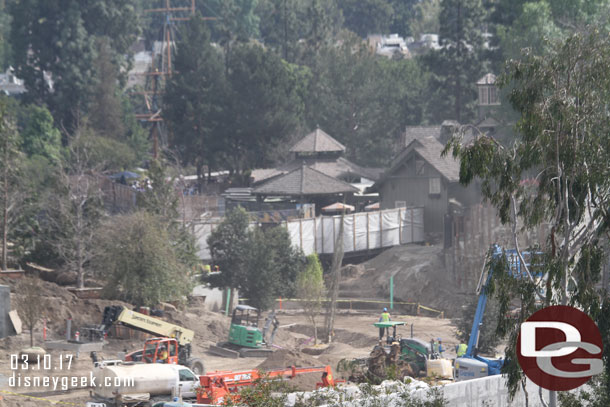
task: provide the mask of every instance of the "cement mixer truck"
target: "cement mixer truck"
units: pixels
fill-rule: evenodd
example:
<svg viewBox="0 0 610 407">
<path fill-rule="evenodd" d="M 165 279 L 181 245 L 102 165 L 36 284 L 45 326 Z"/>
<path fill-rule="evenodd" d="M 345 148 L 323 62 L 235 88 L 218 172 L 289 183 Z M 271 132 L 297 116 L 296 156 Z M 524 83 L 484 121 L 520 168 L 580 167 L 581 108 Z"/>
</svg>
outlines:
<svg viewBox="0 0 610 407">
<path fill-rule="evenodd" d="M 121 407 L 128 406 L 149 406 L 158 401 L 168 401 L 177 396 L 182 396 L 184 400 L 196 399 L 196 390 L 199 385 L 199 377 L 190 369 L 184 366 L 172 364 L 144 364 L 131 362 L 113 361 L 102 361 L 95 364 L 93 374 L 95 386 L 92 388 L 91 395 L 96 402 L 102 402 L 109 406 Z"/>
</svg>

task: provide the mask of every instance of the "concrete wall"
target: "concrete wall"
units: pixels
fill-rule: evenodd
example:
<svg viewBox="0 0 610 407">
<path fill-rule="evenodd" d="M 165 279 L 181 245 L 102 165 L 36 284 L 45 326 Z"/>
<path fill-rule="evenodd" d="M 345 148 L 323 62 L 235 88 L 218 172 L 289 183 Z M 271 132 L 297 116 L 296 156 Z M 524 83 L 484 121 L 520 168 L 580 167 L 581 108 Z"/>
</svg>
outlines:
<svg viewBox="0 0 610 407">
<path fill-rule="evenodd" d="M 8 314 L 11 310 L 10 297 L 10 289 L 8 286 L 0 285 L 0 339 L 8 336 L 14 334 L 14 330 Z"/>
<path fill-rule="evenodd" d="M 525 393 L 521 390 L 517 392 L 513 400 L 509 401 L 506 379 L 500 375 L 497 375 L 489 377 L 448 384 L 443 387 L 445 397 L 448 401 L 448 407 L 480 407 L 484 406 L 503 407 L 509 407 L 525 406 Z M 527 379 L 528 407 L 543 407 L 539 394 L 539 387 Z M 542 393 L 546 403 L 548 404 L 548 391 L 544 389 Z"/>
<path fill-rule="evenodd" d="M 207 310 L 213 311 L 224 310 L 225 304 L 224 300 L 226 296 L 225 291 L 220 289 L 215 288 L 211 288 L 206 285 L 198 285 L 193 289 L 192 296 L 197 297 L 205 297 L 204 306 Z M 237 304 L 236 299 L 234 299 L 235 302 L 231 308 Z"/>
</svg>

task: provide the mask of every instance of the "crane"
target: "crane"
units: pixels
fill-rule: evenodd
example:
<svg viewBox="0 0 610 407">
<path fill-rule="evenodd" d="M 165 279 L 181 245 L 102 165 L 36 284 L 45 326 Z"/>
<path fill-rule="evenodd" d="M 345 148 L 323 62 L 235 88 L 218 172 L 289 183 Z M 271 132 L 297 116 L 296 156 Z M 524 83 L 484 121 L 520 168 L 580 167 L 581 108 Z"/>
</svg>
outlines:
<svg viewBox="0 0 610 407">
<path fill-rule="evenodd" d="M 508 265 L 508 274 L 514 278 L 522 278 L 527 275 L 526 270 L 531 270 L 532 260 L 536 255 L 540 255 L 542 253 L 525 251 L 521 253 L 525 263 L 521 263 L 521 259 L 516 249 L 509 249 L 503 250 L 499 245 L 492 245 L 491 254 L 492 261 L 487 273 L 484 284 L 483 282 L 488 263 L 485 264 L 479 280 L 477 291 L 479 297 L 466 353 L 455 361 L 455 379 L 458 381 L 500 374 L 505 361 L 503 358 L 495 359 L 487 358 L 477 355 L 477 351 L 481 327 L 488 296 L 487 289 L 491 280 L 494 270 L 494 260 L 498 260 L 504 255 Z M 542 277 L 542 273 L 532 273 L 532 275 L 538 278 Z"/>
</svg>

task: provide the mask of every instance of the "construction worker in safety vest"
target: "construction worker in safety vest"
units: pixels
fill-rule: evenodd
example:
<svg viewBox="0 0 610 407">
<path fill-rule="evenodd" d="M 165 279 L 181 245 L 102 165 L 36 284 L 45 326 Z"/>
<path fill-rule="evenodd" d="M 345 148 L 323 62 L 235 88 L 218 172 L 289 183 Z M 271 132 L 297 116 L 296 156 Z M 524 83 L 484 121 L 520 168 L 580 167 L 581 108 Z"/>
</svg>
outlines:
<svg viewBox="0 0 610 407">
<path fill-rule="evenodd" d="M 457 357 L 461 357 L 464 356 L 467 350 L 467 345 L 463 343 L 460 343 L 460 344 L 456 346 L 456 353 Z"/>
<path fill-rule="evenodd" d="M 389 322 L 391 321 L 391 317 L 387 309 L 388 308 L 383 308 L 383 311 L 379 319 L 379 322 Z M 380 342 L 382 340 L 386 330 L 386 328 L 380 327 L 379 330 L 379 338 Z"/>
<path fill-rule="evenodd" d="M 168 356 L 169 356 L 166 348 L 164 347 L 166 346 L 162 346 L 159 351 L 159 356 L 157 360 L 157 363 L 167 363 L 168 361 Z"/>
</svg>

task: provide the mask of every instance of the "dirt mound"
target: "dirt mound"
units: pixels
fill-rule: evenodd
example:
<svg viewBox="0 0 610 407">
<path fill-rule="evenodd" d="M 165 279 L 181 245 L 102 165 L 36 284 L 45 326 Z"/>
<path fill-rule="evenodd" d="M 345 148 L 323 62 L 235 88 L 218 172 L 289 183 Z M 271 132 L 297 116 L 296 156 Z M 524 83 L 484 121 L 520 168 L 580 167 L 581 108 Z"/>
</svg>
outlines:
<svg viewBox="0 0 610 407">
<path fill-rule="evenodd" d="M 460 312 L 462 305 L 466 303 L 467 294 L 458 292 L 455 287 L 454 278 L 450 271 L 445 268 L 443 250 L 441 246 L 402 245 L 391 248 L 361 265 L 364 266 L 356 269 L 349 267 L 348 277 L 342 281 L 340 295 L 344 297 L 357 298 L 388 298 L 390 276 L 394 276 L 394 300 L 398 302 L 413 302 L 444 311 L 446 316 L 451 316 Z M 413 310 L 405 308 L 404 312 Z"/>
<path fill-rule="evenodd" d="M 263 362 L 256 367 L 263 371 L 267 371 L 276 369 L 280 369 L 293 366 L 298 367 L 311 367 L 320 366 L 321 362 L 313 356 L 297 351 L 285 349 L 277 350 Z M 289 384 L 295 387 L 299 390 L 312 390 L 316 388 L 316 383 L 321 382 L 321 373 L 306 373 L 308 374 L 299 375 L 290 380 Z"/>
</svg>

